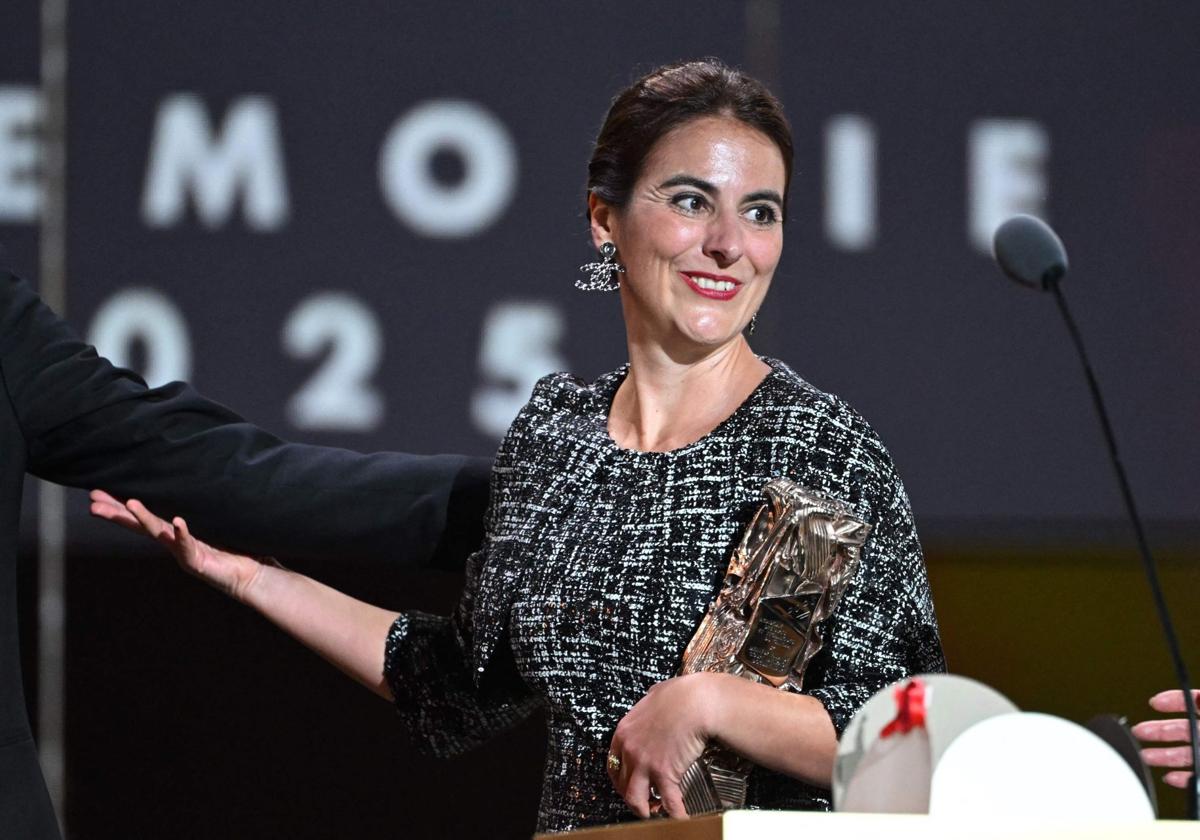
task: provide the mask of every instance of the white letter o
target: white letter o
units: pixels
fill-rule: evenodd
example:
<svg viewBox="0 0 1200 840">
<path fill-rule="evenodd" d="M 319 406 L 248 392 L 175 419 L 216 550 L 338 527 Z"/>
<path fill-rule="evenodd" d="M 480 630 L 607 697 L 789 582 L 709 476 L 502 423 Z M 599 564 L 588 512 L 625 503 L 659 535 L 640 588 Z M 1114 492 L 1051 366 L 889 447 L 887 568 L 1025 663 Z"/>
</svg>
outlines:
<svg viewBox="0 0 1200 840">
<path fill-rule="evenodd" d="M 385 199 L 400 219 L 425 236 L 437 238 L 456 238 L 474 235 L 496 221 L 513 196 L 517 173 L 517 157 L 514 145 L 504 125 L 493 115 L 477 104 L 459 100 L 435 100 L 415 107 L 396 122 L 383 144 L 380 162 L 380 180 Z M 429 164 L 434 153 L 447 148 L 461 154 L 466 172 L 461 182 L 453 185 L 438 183 Z"/>
<path fill-rule="evenodd" d="M 141 340 L 145 345 L 145 370 L 141 372 L 148 386 L 155 387 L 177 380 L 186 380 L 190 377 L 192 360 L 188 330 L 182 313 L 167 297 L 155 290 L 147 288 L 130 288 L 115 294 L 96 310 L 87 339 L 117 367 L 131 367 L 131 349 L 134 341 Z"/>
</svg>

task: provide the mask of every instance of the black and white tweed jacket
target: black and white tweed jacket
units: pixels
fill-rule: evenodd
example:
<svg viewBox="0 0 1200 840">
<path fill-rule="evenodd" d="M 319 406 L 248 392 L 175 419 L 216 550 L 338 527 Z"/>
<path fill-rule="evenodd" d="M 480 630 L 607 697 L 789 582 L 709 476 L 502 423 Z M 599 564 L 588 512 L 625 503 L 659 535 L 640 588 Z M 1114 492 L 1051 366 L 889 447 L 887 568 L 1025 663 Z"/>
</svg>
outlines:
<svg viewBox="0 0 1200 840">
<path fill-rule="evenodd" d="M 731 417 L 699 441 L 670 452 L 650 453 L 618 448 L 607 432 L 607 414 L 625 367 L 589 385 L 565 373 L 544 377 L 510 429 L 495 460 L 485 543 L 469 562 L 466 588 L 455 616 L 446 618 L 411 612 L 398 618 L 388 637 L 385 668 L 401 718 L 427 750 L 443 755 L 459 753 L 543 706 L 549 733 L 538 830 L 561 830 L 634 818 L 610 784 L 604 761 L 617 721 L 656 683 L 676 674 L 683 651 L 718 589 L 734 546 L 762 499 L 761 488 L 773 476 L 785 476 L 812 490 L 841 499 L 872 527 L 857 575 L 826 628 L 826 645 L 807 669 L 805 692 L 823 702 L 839 735 L 858 708 L 878 689 L 909 674 L 946 669 L 927 578 L 908 500 L 887 451 L 865 421 L 844 402 L 809 385 L 781 362 L 764 358 L 773 370 Z M 765 770 L 752 774 L 748 805 L 773 808 L 828 809 L 828 792 Z"/>
</svg>

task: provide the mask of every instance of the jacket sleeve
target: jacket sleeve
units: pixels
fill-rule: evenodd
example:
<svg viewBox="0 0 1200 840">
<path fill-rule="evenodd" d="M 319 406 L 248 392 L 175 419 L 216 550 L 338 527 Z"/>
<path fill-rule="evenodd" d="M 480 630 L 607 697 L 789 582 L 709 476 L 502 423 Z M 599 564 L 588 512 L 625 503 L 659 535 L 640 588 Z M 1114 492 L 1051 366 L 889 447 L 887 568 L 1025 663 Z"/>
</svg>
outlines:
<svg viewBox="0 0 1200 840">
<path fill-rule="evenodd" d="M 484 678 L 477 682 L 471 672 L 469 647 L 453 618 L 409 611 L 400 615 L 389 632 L 385 652 L 385 676 L 393 694 L 396 711 L 415 744 L 426 752 L 441 757 L 458 755 L 482 743 L 493 735 L 515 726 L 538 708 L 540 701 L 521 680 L 509 650 L 499 652 Z M 468 570 L 468 586 L 477 577 Z M 470 563 L 483 562 L 483 557 L 473 557 Z"/>
<path fill-rule="evenodd" d="M 814 687 L 803 692 L 819 699 L 827 709 L 839 739 L 851 719 L 873 694 L 891 683 L 917 673 L 942 672 L 946 667 L 924 562 L 908 499 L 895 473 L 890 474 L 889 492 L 880 508 L 874 530 L 864 546 L 859 573 L 826 626 L 826 645 L 814 659 L 805 682 Z"/>
<path fill-rule="evenodd" d="M 402 613 L 391 628 L 386 642 L 384 674 L 392 691 L 397 713 L 418 747 L 443 758 L 459 754 L 520 722 L 538 708 L 540 701 L 520 678 L 510 646 L 501 643 L 485 673 L 474 673 L 472 652 L 481 582 L 491 555 L 498 530 L 498 511 L 505 498 L 505 478 L 513 468 L 511 453 L 514 437 L 510 430 L 497 456 L 491 484 L 491 498 L 483 547 L 468 560 L 465 587 L 453 618 L 416 613 Z"/>
<path fill-rule="evenodd" d="M 907 497 L 889 462 L 880 476 L 886 493 L 873 519 L 875 527 L 864 546 L 858 573 L 824 628 L 825 644 L 807 668 L 803 693 L 818 699 L 826 709 L 839 740 L 856 712 L 877 692 L 891 683 L 919 673 L 942 672 L 946 669 L 924 563 Z M 751 774 L 752 799 L 764 807 L 794 809 L 831 809 L 830 791 L 760 767 Z"/>
<path fill-rule="evenodd" d="M 101 358 L 20 279 L 0 269 L 0 383 L 21 428 L 30 473 L 70 486 L 103 488 L 123 498 L 137 497 L 164 514 L 186 516 L 199 532 L 247 552 L 313 559 L 387 558 L 408 565 L 457 569 L 481 540 L 489 461 L 458 456 L 419 456 L 397 453 L 366 455 L 340 449 L 286 443 L 180 382 L 149 389 L 141 379 Z"/>
</svg>

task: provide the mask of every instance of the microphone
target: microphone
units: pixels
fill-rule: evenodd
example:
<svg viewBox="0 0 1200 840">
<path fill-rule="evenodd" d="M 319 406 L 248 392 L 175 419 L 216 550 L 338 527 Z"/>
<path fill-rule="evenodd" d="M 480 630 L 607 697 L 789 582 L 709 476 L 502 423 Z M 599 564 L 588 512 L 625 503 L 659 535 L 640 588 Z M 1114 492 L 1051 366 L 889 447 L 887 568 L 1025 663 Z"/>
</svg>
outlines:
<svg viewBox="0 0 1200 840">
<path fill-rule="evenodd" d="M 1034 216 L 1021 214 L 1011 217 L 999 226 L 994 234 L 993 249 L 994 256 L 1003 271 L 1013 280 L 1023 285 L 1044 290 L 1055 284 L 1065 276 L 1068 266 L 1066 251 L 1061 240 L 1049 225 Z"/>
<path fill-rule="evenodd" d="M 1108 451 L 1135 535 L 1144 570 L 1173 663 L 1178 684 L 1183 688 L 1190 733 L 1193 771 L 1188 787 L 1188 814 L 1190 820 L 1200 820 L 1200 730 L 1198 726 L 1196 703 L 1192 693 L 1190 680 L 1161 586 L 1156 563 L 1150 551 L 1129 483 L 1117 451 L 1115 436 L 1079 331 L 1071 315 L 1060 286 L 1068 267 L 1066 251 L 1061 240 L 1049 225 L 1036 217 L 1021 214 L 1008 219 L 998 227 L 994 235 L 993 252 L 997 262 L 1006 275 L 1021 285 L 1053 293 L 1083 366 L 1095 408 L 1102 427 Z"/>
</svg>

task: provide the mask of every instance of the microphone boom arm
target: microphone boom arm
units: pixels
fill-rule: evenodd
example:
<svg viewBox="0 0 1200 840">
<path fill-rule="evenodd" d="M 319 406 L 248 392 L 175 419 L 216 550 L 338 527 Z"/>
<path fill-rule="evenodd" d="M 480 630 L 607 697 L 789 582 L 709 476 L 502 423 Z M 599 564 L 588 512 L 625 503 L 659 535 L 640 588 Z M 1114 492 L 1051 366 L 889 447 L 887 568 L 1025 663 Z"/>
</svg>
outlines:
<svg viewBox="0 0 1200 840">
<path fill-rule="evenodd" d="M 1188 817 L 1192 820 L 1200 820 L 1200 728 L 1197 717 L 1197 709 L 1186 664 L 1183 658 L 1160 581 L 1156 562 L 1153 558 L 1125 471 L 1119 456 L 1113 431 L 1096 379 L 1086 353 L 1081 335 L 1071 315 L 1059 283 L 1063 273 L 1053 276 L 1048 272 L 1042 279 L 1044 288 L 1052 292 L 1064 320 L 1085 372 L 1091 396 L 1099 418 L 1110 457 L 1127 511 L 1133 526 L 1140 557 L 1176 674 L 1177 681 L 1183 690 L 1191 743 L 1192 773 L 1187 785 L 1188 797 Z"/>
</svg>

